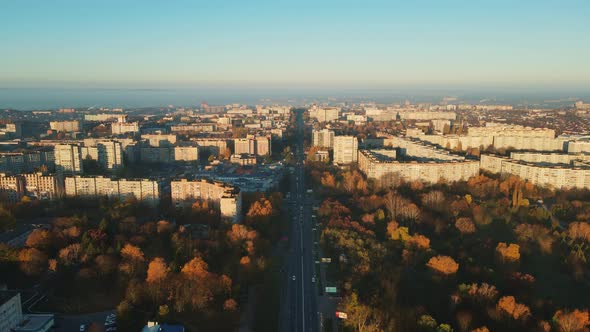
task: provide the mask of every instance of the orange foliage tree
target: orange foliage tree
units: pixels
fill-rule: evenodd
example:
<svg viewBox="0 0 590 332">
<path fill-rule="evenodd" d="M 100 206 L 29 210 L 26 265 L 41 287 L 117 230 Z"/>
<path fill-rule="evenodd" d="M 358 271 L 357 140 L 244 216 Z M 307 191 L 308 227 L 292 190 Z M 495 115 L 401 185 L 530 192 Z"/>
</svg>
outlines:
<svg viewBox="0 0 590 332">
<path fill-rule="evenodd" d="M 498 311 L 516 320 L 526 320 L 531 314 L 530 309 L 526 305 L 516 302 L 514 296 L 504 296 L 498 301 L 497 308 Z"/>
<path fill-rule="evenodd" d="M 519 245 L 515 244 L 507 244 L 503 242 L 499 242 L 496 248 L 496 253 L 501 257 L 503 261 L 508 262 L 515 262 L 519 260 L 520 258 L 520 249 Z"/>
<path fill-rule="evenodd" d="M 471 218 L 467 217 L 462 217 L 457 219 L 455 223 L 455 227 L 463 234 L 470 234 L 475 232 L 476 230 L 475 226 Z"/>
<path fill-rule="evenodd" d="M 438 272 L 444 275 L 450 275 L 454 274 L 458 271 L 459 265 L 452 257 L 439 255 L 431 258 L 427 263 L 426 266 L 437 272 Z"/>
<path fill-rule="evenodd" d="M 582 311 L 576 309 L 572 311 L 564 311 L 560 310 L 555 313 L 553 320 L 561 332 L 578 332 L 587 331 L 586 327 L 587 328 L 590 324 L 590 318 L 588 310 Z"/>
<path fill-rule="evenodd" d="M 251 205 L 249 210 L 247 214 L 248 217 L 262 217 L 269 216 L 273 213 L 273 208 L 271 203 L 268 199 L 264 198 L 260 198 L 262 199 L 256 201 Z"/>
<path fill-rule="evenodd" d="M 166 262 L 163 258 L 157 257 L 150 262 L 148 266 L 146 282 L 149 283 L 159 283 L 166 278 L 169 272 L 169 269 Z"/>
<path fill-rule="evenodd" d="M 181 272 L 186 278 L 192 280 L 203 279 L 209 275 L 208 269 L 208 265 L 201 257 L 195 257 L 187 263 L 182 267 Z M 231 284 L 231 279 L 230 282 Z"/>
</svg>

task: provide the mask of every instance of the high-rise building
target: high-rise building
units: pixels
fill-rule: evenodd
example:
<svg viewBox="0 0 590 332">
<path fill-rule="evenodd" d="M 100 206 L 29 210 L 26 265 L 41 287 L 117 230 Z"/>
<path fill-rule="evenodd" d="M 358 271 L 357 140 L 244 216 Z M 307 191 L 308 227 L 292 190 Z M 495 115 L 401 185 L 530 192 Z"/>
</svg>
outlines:
<svg viewBox="0 0 590 332">
<path fill-rule="evenodd" d="M 176 180 L 171 182 L 171 198 L 173 203 L 177 206 L 194 203 L 197 200 L 203 200 L 210 201 L 218 205 L 222 217 L 230 219 L 234 222 L 239 222 L 241 218 L 241 211 L 242 197 L 239 188 L 230 185 L 222 182 L 205 180 L 205 179 L 190 181 L 186 179 Z"/>
<path fill-rule="evenodd" d="M 341 109 L 338 107 L 320 107 L 313 105 L 309 110 L 309 114 L 310 118 L 315 118 L 319 122 L 330 122 L 338 120 L 340 113 Z"/>
<path fill-rule="evenodd" d="M 271 154 L 271 138 L 268 136 L 258 136 L 255 138 L 256 142 L 256 154 L 260 156 L 272 155 Z"/>
<path fill-rule="evenodd" d="M 358 147 L 358 139 L 354 136 L 334 136 L 334 164 L 347 164 L 352 163 L 357 161 Z"/>
<path fill-rule="evenodd" d="M 255 137 L 250 135 L 249 137 L 245 138 L 234 139 L 234 154 L 252 154 L 260 156 L 269 155 L 271 154 L 271 138 L 268 136 L 259 136 Z"/>
<path fill-rule="evenodd" d="M 177 146 L 175 147 L 174 148 L 174 160 L 177 161 L 194 161 L 198 160 L 198 156 L 199 152 L 197 146 Z"/>
<path fill-rule="evenodd" d="M 30 196 L 36 197 L 38 199 L 54 199 L 59 197 L 63 194 L 63 189 L 57 175 L 51 174 L 44 174 L 40 172 L 35 173 L 31 173 L 23 174 L 25 181 L 25 186 L 26 194 Z"/>
<path fill-rule="evenodd" d="M 110 170 L 119 168 L 123 166 L 123 148 L 121 143 L 116 141 L 101 141 L 92 146 L 87 146 L 81 147 L 82 159 L 91 158 L 89 159 L 95 160 L 104 168 Z"/>
<path fill-rule="evenodd" d="M 50 122 L 50 129 L 60 132 L 79 132 L 80 130 L 80 125 L 79 121 L 75 120 L 71 120 L 73 121 L 54 121 Z"/>
<path fill-rule="evenodd" d="M 82 160 L 81 155 L 81 150 L 80 146 L 72 144 L 59 144 L 54 146 L 54 155 L 56 172 L 63 174 L 79 174 L 83 172 Z"/>
<path fill-rule="evenodd" d="M 312 134 L 312 136 L 313 146 L 325 148 L 333 148 L 334 146 L 334 131 L 326 129 L 322 129 L 324 130 L 314 130 Z"/>
<path fill-rule="evenodd" d="M 159 184 L 155 181 L 144 179 L 138 179 L 130 180 L 126 179 L 114 180 L 100 176 L 89 177 L 75 176 L 75 177 L 65 177 L 65 192 L 66 196 L 90 198 L 94 198 L 102 196 L 106 196 L 116 198 L 123 200 L 129 197 L 133 197 L 140 201 L 144 202 L 153 206 L 157 205 L 159 201 Z"/>
<path fill-rule="evenodd" d="M 0 199 L 5 200 L 12 203 L 18 202 L 23 197 L 25 190 L 25 182 L 23 177 L 19 175 L 14 176 L 10 176 L 0 172 Z"/>
<path fill-rule="evenodd" d="M 139 132 L 139 126 L 138 122 L 115 122 L 111 124 L 111 131 L 113 135 L 116 135 L 128 133 L 135 133 Z"/>
</svg>

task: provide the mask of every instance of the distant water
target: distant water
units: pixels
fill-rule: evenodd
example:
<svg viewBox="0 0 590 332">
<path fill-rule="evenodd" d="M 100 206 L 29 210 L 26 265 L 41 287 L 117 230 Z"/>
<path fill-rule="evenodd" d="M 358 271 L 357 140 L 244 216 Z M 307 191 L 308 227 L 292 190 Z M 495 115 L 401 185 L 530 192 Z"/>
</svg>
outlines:
<svg viewBox="0 0 590 332">
<path fill-rule="evenodd" d="M 444 96 L 458 97 L 461 102 L 471 102 L 500 103 L 516 105 L 529 105 L 533 107 L 555 107 L 569 105 L 580 99 L 590 102 L 590 89 L 536 89 L 530 88 L 526 89 L 446 88 L 371 88 L 323 88 L 301 87 L 294 88 L 284 87 L 216 87 L 135 89 L 131 88 L 87 88 L 83 87 L 51 88 L 42 88 L 0 87 L 0 109 L 32 110 L 37 109 L 55 109 L 65 107 L 154 107 L 171 105 L 178 106 L 196 106 L 205 101 L 212 105 L 224 105 L 230 103 L 240 103 L 252 105 L 263 103 L 283 103 L 302 105 L 318 101 L 339 101 L 360 102 L 374 101 L 380 103 L 400 103 L 406 101 L 439 103 Z"/>
</svg>

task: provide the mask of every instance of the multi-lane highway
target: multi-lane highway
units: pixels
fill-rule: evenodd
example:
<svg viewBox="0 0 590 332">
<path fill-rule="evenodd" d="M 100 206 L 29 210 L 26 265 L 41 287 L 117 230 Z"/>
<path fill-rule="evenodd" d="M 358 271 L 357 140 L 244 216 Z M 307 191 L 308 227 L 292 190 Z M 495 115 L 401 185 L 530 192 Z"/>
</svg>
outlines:
<svg viewBox="0 0 590 332">
<path fill-rule="evenodd" d="M 304 150 L 304 136 L 302 112 L 298 112 L 296 120 L 297 130 L 296 144 L 293 148 L 297 163 L 292 176 L 290 199 L 290 215 L 292 219 L 290 234 L 290 248 L 287 261 L 286 274 L 284 283 L 287 289 L 282 301 L 284 315 L 282 317 L 281 331 L 319 331 L 318 310 L 318 297 L 317 278 L 314 264 L 314 245 L 312 233 L 313 228 L 311 215 L 312 209 L 311 200 L 308 196 L 305 183 L 304 162 L 305 157 Z"/>
</svg>

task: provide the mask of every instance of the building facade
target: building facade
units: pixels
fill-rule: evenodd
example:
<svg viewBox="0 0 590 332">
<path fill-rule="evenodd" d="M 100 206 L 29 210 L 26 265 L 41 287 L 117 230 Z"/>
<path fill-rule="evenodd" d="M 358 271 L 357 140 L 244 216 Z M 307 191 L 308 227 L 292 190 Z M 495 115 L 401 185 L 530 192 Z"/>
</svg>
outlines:
<svg viewBox="0 0 590 332">
<path fill-rule="evenodd" d="M 206 180 L 205 179 L 190 181 L 186 179 L 176 180 L 171 182 L 171 196 L 173 205 L 180 206 L 193 203 L 198 200 L 202 200 L 211 201 L 219 207 L 221 216 L 231 220 L 235 223 L 241 221 L 242 198 L 241 191 L 237 187 L 221 182 Z"/>
</svg>

